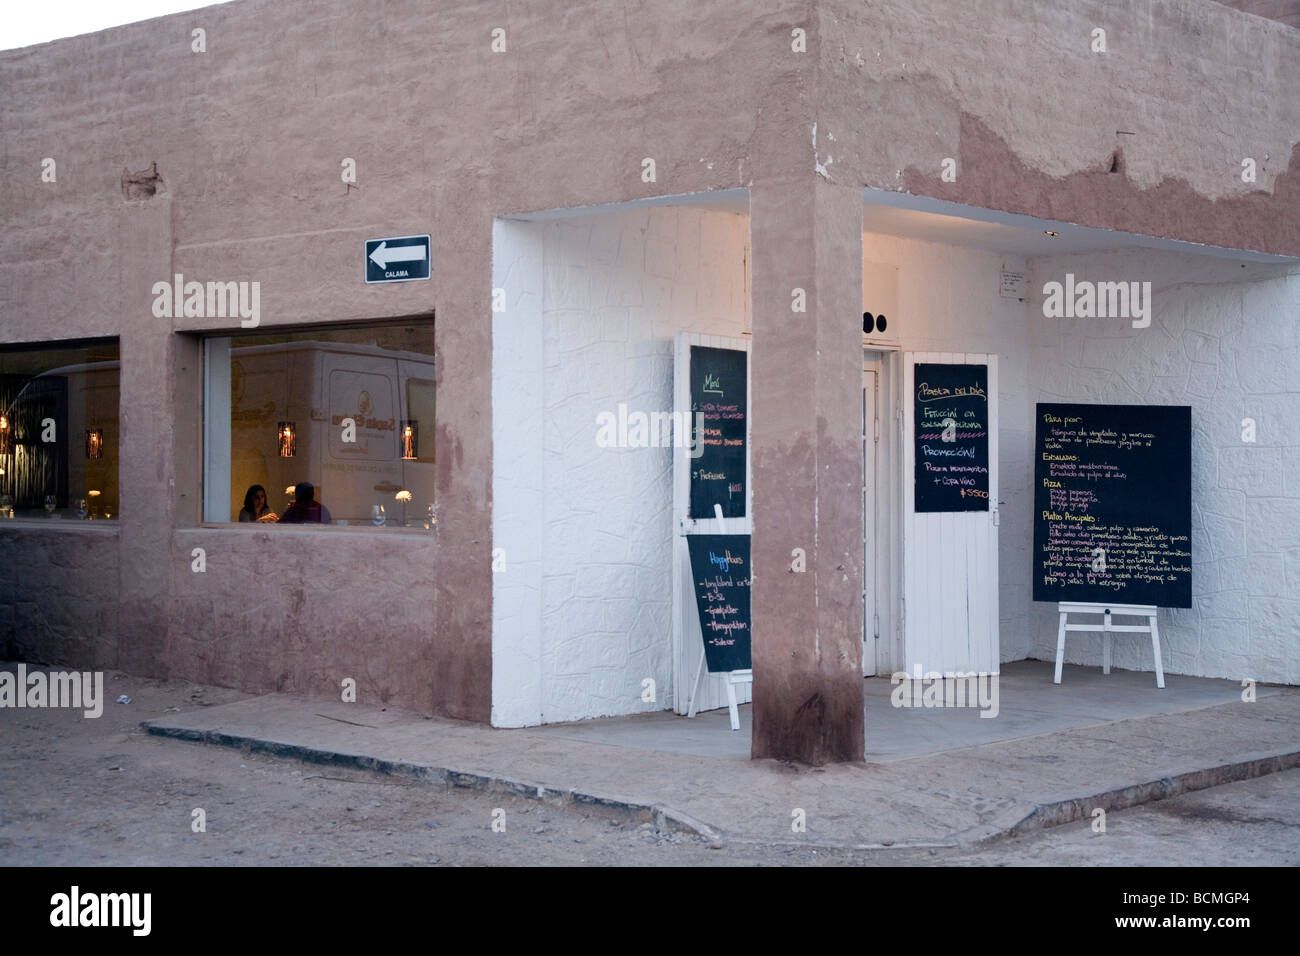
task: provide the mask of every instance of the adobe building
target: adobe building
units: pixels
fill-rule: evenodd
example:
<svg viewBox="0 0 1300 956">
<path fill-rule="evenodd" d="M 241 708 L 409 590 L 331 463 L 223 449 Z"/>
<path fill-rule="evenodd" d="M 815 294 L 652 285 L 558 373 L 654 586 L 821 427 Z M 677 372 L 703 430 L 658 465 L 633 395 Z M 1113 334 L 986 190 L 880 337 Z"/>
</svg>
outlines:
<svg viewBox="0 0 1300 956">
<path fill-rule="evenodd" d="M 956 3 L 934 0 L 623 4 L 239 1 L 1 54 L 0 394 L 8 419 L 0 486 L 15 516 L 0 520 L 0 638 L 5 657 L 335 698 L 350 677 L 360 700 L 508 727 L 686 707 L 700 647 L 683 536 L 714 525 L 683 510 L 690 451 L 636 438 L 635 413 L 691 413 L 681 365 L 692 345 L 747 354 L 747 469 L 730 487 L 745 501 L 719 527 L 752 538 L 753 755 L 817 762 L 863 759 L 863 676 L 926 667 L 995 671 L 1002 662 L 1055 656 L 1057 606 L 1033 599 L 1036 405 L 1059 402 L 1191 407 L 1191 606 L 1159 611 L 1167 672 L 1300 685 L 1300 31 L 1294 2 Z M 932 517 L 916 511 L 911 393 L 916 364 L 974 362 L 987 371 L 987 483 L 981 512 Z M 1146 317 L 1048 314 L 1045 288 L 1065 279 L 1146 287 Z M 253 484 L 281 515 L 297 482 L 313 482 L 330 525 L 237 521 Z M 1101 640 L 1081 635 L 1067 645 L 1067 661 L 1099 665 Z M 1120 644 L 1117 666 L 1151 670 L 1150 644 Z M 724 683 L 710 675 L 697 706 L 722 706 Z"/>
</svg>

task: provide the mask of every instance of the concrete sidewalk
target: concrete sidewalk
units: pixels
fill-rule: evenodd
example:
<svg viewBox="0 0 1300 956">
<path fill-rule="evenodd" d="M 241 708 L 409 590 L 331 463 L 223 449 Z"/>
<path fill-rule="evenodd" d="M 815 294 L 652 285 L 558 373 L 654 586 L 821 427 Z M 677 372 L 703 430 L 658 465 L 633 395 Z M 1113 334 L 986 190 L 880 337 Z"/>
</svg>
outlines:
<svg viewBox="0 0 1300 956">
<path fill-rule="evenodd" d="M 1111 810 L 1300 765 L 1300 688 L 1259 687 L 1256 702 L 1242 702 L 1237 682 L 1169 676 L 1166 691 L 1156 691 L 1151 675 L 1068 667 L 1062 685 L 1051 685 L 1050 663 L 1020 662 L 1004 666 L 999 717 L 983 720 L 976 710 L 925 711 L 890 707 L 888 680 L 867 681 L 868 763 L 815 768 L 748 759 L 748 715 L 740 733 L 727 730 L 725 710 L 688 720 L 666 713 L 518 730 L 499 730 L 374 707 L 271 695 L 147 721 L 144 726 L 155 735 L 241 747 L 282 756 L 562 802 L 599 805 L 617 814 L 646 814 L 665 826 L 691 829 L 715 841 L 867 848 L 964 846 L 1040 827 L 1089 819 L 1095 807 Z M 806 833 L 791 830 L 796 810 L 805 811 Z"/>
</svg>

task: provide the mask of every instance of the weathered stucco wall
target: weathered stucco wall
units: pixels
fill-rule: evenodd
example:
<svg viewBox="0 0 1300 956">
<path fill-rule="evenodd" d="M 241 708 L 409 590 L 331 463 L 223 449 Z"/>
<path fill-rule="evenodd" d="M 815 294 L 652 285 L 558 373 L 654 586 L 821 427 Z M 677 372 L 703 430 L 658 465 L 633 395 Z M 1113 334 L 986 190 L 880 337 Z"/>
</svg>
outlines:
<svg viewBox="0 0 1300 956">
<path fill-rule="evenodd" d="M 206 570 L 200 574 L 178 559 L 171 576 L 172 603 L 166 657 L 173 671 L 197 681 L 249 690 L 268 690 L 339 698 L 344 678 L 354 679 L 358 699 L 383 704 L 401 700 L 432 707 L 433 642 L 415 639 L 428 630 L 427 611 L 434 599 L 432 558 L 436 543 L 421 534 L 377 535 L 350 529 L 254 528 L 180 530 L 172 543 L 179 559 L 202 547 Z"/>
<path fill-rule="evenodd" d="M 115 637 L 118 629 L 118 530 L 108 522 L 92 523 L 61 521 L 59 530 L 34 529 L 22 522 L 0 522 L 0 612 L 0 654 L 6 657 L 82 667 L 118 667 Z"/>
<path fill-rule="evenodd" d="M 136 496 L 121 512 L 121 601 L 136 610 L 100 640 L 141 672 L 200 678 L 222 667 L 185 648 L 193 618 L 174 576 L 191 560 L 172 533 L 198 523 L 198 399 L 170 388 L 171 332 L 231 330 L 230 319 L 158 320 L 150 313 L 150 287 L 180 271 L 187 279 L 261 282 L 261 327 L 437 313 L 439 392 L 438 538 L 419 560 L 392 567 L 393 593 L 420 593 L 432 573 L 433 601 L 412 609 L 386 645 L 393 661 L 432 659 L 431 674 L 394 677 L 381 691 L 397 703 L 485 721 L 490 717 L 491 631 L 491 230 L 496 215 L 737 185 L 769 150 L 754 144 L 763 93 L 787 80 L 761 64 L 804 10 L 802 4 L 774 5 L 743 24 L 724 6 L 680 8 L 694 26 L 687 32 L 659 11 L 628 20 L 626 11 L 600 4 L 533 7 L 501 18 L 485 6 L 392 2 L 382 16 L 351 0 L 307 4 L 249 0 L 0 55 L 4 229 L 0 242 L 0 342 L 35 341 L 96 334 L 122 336 L 124 365 L 148 354 L 149 362 L 123 377 L 122 408 L 139 426 L 132 440 L 124 430 L 121 483 Z M 381 288 L 361 284 L 363 238 L 426 231 L 433 235 L 433 281 Z M 295 648 L 283 632 L 284 653 L 253 644 L 264 659 L 250 666 L 313 692 L 336 693 L 324 675 L 356 668 L 339 640 Z M 331 552 L 317 564 L 355 568 L 406 545 L 331 538 L 312 543 Z M 331 580 L 304 576 L 305 628 L 333 629 Z M 155 161 L 162 180 L 156 198 L 127 202 L 120 181 L 124 167 L 139 171 Z M 73 600 L 67 614 L 93 627 L 94 609 Z M 350 189 L 339 177 L 344 158 L 356 160 L 357 184 Z M 236 623 L 225 622 L 214 642 L 239 644 Z M 507 52 L 493 54 L 491 28 L 506 28 Z M 194 28 L 206 30 L 206 53 L 191 50 Z M 646 156 L 658 162 L 656 182 L 641 179 Z M 56 161 L 56 181 L 40 181 L 45 157 Z M 284 601 L 279 583 L 260 587 L 267 600 Z M 366 612 L 350 607 L 347 620 L 364 629 Z M 148 219 L 144 236 L 128 223 Z"/>
<path fill-rule="evenodd" d="M 1254 15 L 1276 20 L 1300 29 L 1300 0 L 1217 0 L 1228 6 Z"/>
<path fill-rule="evenodd" d="M 433 602 L 408 611 L 387 644 L 396 659 L 431 661 L 428 678 L 384 677 L 375 687 L 395 702 L 486 722 L 491 711 L 492 227 L 498 215 L 743 186 L 761 198 L 755 219 L 754 363 L 772 389 L 755 409 L 755 574 L 784 569 L 794 538 L 814 540 L 808 579 L 784 580 L 759 601 L 771 614 L 775 641 L 757 676 L 756 752 L 852 755 L 852 693 L 818 696 L 852 670 L 850 634 L 861 629 L 837 583 L 852 542 L 816 533 L 816 507 L 851 528 L 828 498 L 852 483 L 854 380 L 831 314 L 850 314 L 861 296 L 850 197 L 866 184 L 1137 232 L 1300 254 L 1299 173 L 1288 169 L 1300 127 L 1300 32 L 1205 0 L 1171 0 L 1117 12 L 1100 0 L 1056 7 L 1002 0 L 962 6 L 931 0 L 764 2 L 744 12 L 718 0 L 629 7 L 596 1 L 512 6 L 393 0 L 377 12 L 358 0 L 247 0 L 1 54 L 0 343 L 119 334 L 124 368 L 118 630 L 101 638 L 125 668 L 196 678 L 207 665 L 184 647 L 177 575 L 190 560 L 176 532 L 198 524 L 197 389 L 180 371 L 190 345 L 171 334 L 233 328 L 229 319 L 155 320 L 147 290 L 178 271 L 190 279 L 261 282 L 261 327 L 437 313 L 439 538 L 393 570 L 394 593 L 433 587 Z M 433 236 L 433 281 L 375 288 L 361 284 L 363 238 L 427 232 Z M 280 653 L 264 671 L 323 694 L 327 675 L 356 666 L 340 639 Z M 321 540 L 326 565 L 361 567 L 377 553 L 406 555 L 404 543 Z M 801 450 L 758 420 L 763 406 L 817 425 L 811 447 Z M 807 286 L 817 333 L 797 339 L 786 333 L 791 286 Z M 125 200 L 120 176 L 156 163 L 163 182 L 155 199 Z M 332 608 L 329 579 L 305 585 L 304 607 Z M 89 601 L 67 611 L 88 633 L 102 624 Z M 809 406 L 788 405 L 813 370 L 819 391 Z M 1112 53 L 1089 53 L 1090 29 L 1105 23 Z M 958 158 L 958 182 L 939 182 L 939 159 Z M 1241 157 L 1257 159 L 1258 183 L 1240 183 Z M 343 159 L 356 159 L 357 184 L 340 181 Z M 793 29 L 807 30 L 807 53 L 791 50 Z M 56 160 L 57 180 L 42 182 L 42 159 Z M 193 51 L 193 29 L 205 30 L 206 52 Z M 495 27 L 504 29 L 505 51 L 492 51 Z M 217 641 L 237 639 L 227 623 Z"/>
<path fill-rule="evenodd" d="M 1124 231 L 1290 255 L 1300 254 L 1300 96 L 1300 30 L 1204 0 L 1152 0 L 1122 5 L 1101 0 L 1055 3 L 1000 0 L 956 4 L 945 0 L 887 0 L 869 5 L 834 0 L 818 5 L 824 70 L 816 103 L 818 161 L 829 179 Z M 943 159 L 956 159 L 956 181 L 941 180 Z M 1243 160 L 1255 160 L 1255 182 L 1242 182 Z M 1105 30 L 1106 52 L 1093 52 L 1095 29 Z"/>
</svg>

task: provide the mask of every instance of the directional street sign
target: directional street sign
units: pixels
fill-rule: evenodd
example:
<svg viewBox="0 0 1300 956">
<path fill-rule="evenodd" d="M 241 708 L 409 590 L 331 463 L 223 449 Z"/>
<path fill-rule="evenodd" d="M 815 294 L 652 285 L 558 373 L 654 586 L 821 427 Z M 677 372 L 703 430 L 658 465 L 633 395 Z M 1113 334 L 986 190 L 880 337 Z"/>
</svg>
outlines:
<svg viewBox="0 0 1300 956">
<path fill-rule="evenodd" d="M 366 240 L 365 283 L 375 283 L 426 280 L 430 279 L 430 237 L 425 235 Z"/>
</svg>

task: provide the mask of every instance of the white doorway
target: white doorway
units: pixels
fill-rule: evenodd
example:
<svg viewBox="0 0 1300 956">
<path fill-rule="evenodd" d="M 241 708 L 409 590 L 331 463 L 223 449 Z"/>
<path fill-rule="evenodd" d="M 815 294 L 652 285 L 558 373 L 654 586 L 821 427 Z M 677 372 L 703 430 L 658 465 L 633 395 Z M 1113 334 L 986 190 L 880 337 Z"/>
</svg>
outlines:
<svg viewBox="0 0 1300 956">
<path fill-rule="evenodd" d="M 997 356 L 988 354 L 908 352 L 904 354 L 902 396 L 904 600 L 905 655 L 900 670 L 927 672 L 961 671 L 997 674 L 999 665 L 998 538 L 998 394 Z M 985 379 L 984 420 L 981 424 L 987 436 L 987 492 L 975 492 L 988 501 L 983 510 L 916 510 L 916 391 L 927 386 L 918 380 L 915 371 L 922 364 L 973 368 Z"/>
<path fill-rule="evenodd" d="M 863 677 L 890 673 L 899 668 L 902 654 L 901 563 L 899 556 L 901 512 L 901 471 L 897 446 L 899 439 L 899 352 L 891 349 L 863 348 L 862 432 L 863 464 Z"/>
<path fill-rule="evenodd" d="M 880 397 L 880 379 L 879 356 L 871 352 L 864 351 L 864 374 L 862 394 L 863 500 L 863 591 L 864 615 L 862 664 L 864 678 L 877 674 L 877 654 L 876 643 L 879 637 L 879 622 L 876 589 L 877 495 L 879 484 L 877 477 L 877 450 L 881 429 L 878 413 Z"/>
</svg>

